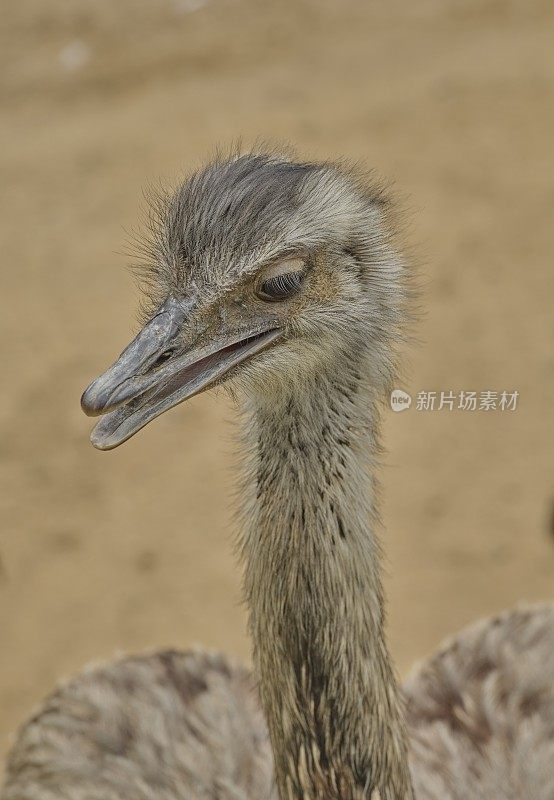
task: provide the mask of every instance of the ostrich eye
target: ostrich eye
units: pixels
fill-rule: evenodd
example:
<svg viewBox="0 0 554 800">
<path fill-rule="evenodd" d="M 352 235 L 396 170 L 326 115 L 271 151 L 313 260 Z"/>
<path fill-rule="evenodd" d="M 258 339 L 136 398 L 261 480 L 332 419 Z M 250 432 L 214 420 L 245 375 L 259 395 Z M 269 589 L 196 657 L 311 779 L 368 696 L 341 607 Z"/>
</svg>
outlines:
<svg viewBox="0 0 554 800">
<path fill-rule="evenodd" d="M 267 279 L 262 282 L 257 292 L 259 298 L 266 301 L 282 301 L 288 299 L 296 294 L 301 287 L 304 281 L 305 275 L 304 271 L 296 271 L 280 274 Z"/>
</svg>

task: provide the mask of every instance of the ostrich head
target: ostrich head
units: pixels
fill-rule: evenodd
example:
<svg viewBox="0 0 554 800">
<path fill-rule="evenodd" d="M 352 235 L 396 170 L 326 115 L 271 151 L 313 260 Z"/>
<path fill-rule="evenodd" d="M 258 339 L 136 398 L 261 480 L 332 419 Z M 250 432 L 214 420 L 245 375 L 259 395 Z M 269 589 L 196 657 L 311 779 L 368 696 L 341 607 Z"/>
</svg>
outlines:
<svg viewBox="0 0 554 800">
<path fill-rule="evenodd" d="M 403 266 L 390 243 L 386 201 L 379 190 L 370 189 L 350 172 L 330 164 L 296 163 L 274 155 L 250 154 L 214 162 L 194 175 L 158 207 L 150 251 L 149 282 L 157 299 L 142 330 L 105 373 L 89 385 L 82 397 L 82 409 L 91 416 L 103 415 L 90 439 L 99 450 L 116 447 L 161 413 L 211 386 L 224 384 L 241 388 L 261 401 L 276 402 L 291 389 L 305 387 L 310 376 L 340 372 L 344 364 L 362 361 L 380 389 L 391 375 L 393 344 L 402 319 L 404 293 Z"/>
</svg>

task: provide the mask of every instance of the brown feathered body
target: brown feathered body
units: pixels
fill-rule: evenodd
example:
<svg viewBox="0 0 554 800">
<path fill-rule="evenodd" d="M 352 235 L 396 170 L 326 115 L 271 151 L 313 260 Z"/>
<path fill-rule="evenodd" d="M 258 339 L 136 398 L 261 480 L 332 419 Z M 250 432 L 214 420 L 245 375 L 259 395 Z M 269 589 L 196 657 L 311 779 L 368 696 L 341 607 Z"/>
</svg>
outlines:
<svg viewBox="0 0 554 800">
<path fill-rule="evenodd" d="M 130 797 L 136 800 L 277 800 L 269 738 L 252 674 L 219 654 L 164 652 L 138 657 L 131 657 L 103 666 L 91 667 L 56 691 L 24 727 L 9 760 L 2 800 L 101 800 Z M 475 624 L 444 644 L 434 657 L 417 668 L 404 686 L 410 749 L 410 766 L 417 800 L 552 800 L 554 793 L 554 605 L 545 605 L 515 610 Z"/>
<path fill-rule="evenodd" d="M 166 374 L 176 351 L 206 353 L 211 342 L 257 335 L 262 323 L 280 334 L 271 345 L 224 377 L 242 406 L 241 550 L 256 680 L 218 655 L 166 653 L 131 659 L 86 672 L 57 692 L 22 731 L 8 762 L 7 782 L 0 800 L 143 800 L 279 798 L 283 800 L 411 800 L 485 800 L 551 800 L 554 796 L 553 736 L 554 614 L 552 606 L 514 612 L 463 633 L 409 679 L 403 698 L 387 648 L 376 505 L 381 400 L 391 388 L 407 313 L 409 272 L 396 248 L 385 197 L 349 172 L 328 164 L 294 163 L 271 154 L 252 154 L 215 162 L 196 174 L 157 207 L 148 273 L 151 302 L 163 308 L 144 329 L 149 338 L 171 310 L 178 309 L 180 330 L 159 366 L 151 357 L 132 380 L 146 383 Z M 127 411 L 125 404 L 113 413 L 116 435 Z M 282 292 L 281 302 L 268 302 L 266 286 Z M 121 357 L 132 362 L 142 339 Z"/>
</svg>

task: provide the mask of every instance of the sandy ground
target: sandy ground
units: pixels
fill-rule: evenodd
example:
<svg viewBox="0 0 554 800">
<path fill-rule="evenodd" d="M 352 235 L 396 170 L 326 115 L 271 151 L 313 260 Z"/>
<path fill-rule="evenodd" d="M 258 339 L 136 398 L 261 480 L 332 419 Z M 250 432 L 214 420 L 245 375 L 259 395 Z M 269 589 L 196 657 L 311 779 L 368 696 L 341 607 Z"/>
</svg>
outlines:
<svg viewBox="0 0 554 800">
<path fill-rule="evenodd" d="M 526 599 L 532 601 L 554 595 L 554 562 L 552 460 L 554 383 L 552 233 L 553 50 L 550 42 L 554 8 L 547 2 L 470 1 L 253 3 L 242 0 L 108 1 L 28 0 L 4 8 L 1 31 L 0 221 L 2 315 L 0 598 L 0 750 L 6 751 L 10 733 L 58 679 L 116 652 L 199 642 L 249 658 L 238 573 L 232 557 L 230 408 L 223 398 L 201 397 L 163 417 L 122 449 L 103 455 L 88 445 L 89 424 L 77 403 L 83 386 L 123 347 L 132 331 L 136 294 L 124 266 L 125 233 L 139 218 L 141 187 L 161 175 L 171 180 L 197 163 L 217 144 L 266 138 L 293 141 L 306 156 L 360 158 L 394 181 L 411 213 L 411 237 L 425 266 L 425 315 L 404 386 L 407 390 L 519 390 L 519 405 L 515 413 L 409 412 L 386 415 L 387 455 L 383 472 L 391 646 L 401 672 L 467 621 Z"/>
</svg>

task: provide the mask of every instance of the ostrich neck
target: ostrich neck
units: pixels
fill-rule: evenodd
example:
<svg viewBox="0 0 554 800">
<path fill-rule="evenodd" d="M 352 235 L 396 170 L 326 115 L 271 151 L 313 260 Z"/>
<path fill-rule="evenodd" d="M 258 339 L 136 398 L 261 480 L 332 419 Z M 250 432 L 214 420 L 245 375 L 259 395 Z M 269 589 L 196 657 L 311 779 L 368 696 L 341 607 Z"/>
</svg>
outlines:
<svg viewBox="0 0 554 800">
<path fill-rule="evenodd" d="M 375 524 L 373 462 L 377 449 L 377 414 L 375 400 L 356 367 L 341 363 L 333 375 L 319 375 L 279 400 L 280 406 L 259 404 L 250 411 L 248 429 L 251 458 L 249 470 L 250 505 L 244 510 L 248 525 L 244 536 L 245 584 L 261 697 L 269 728 L 274 755 L 277 784 L 281 800 L 329 800 L 334 797 L 343 800 L 408 800 L 412 795 L 398 690 L 383 634 L 383 605 L 378 546 L 373 530 Z"/>
</svg>

